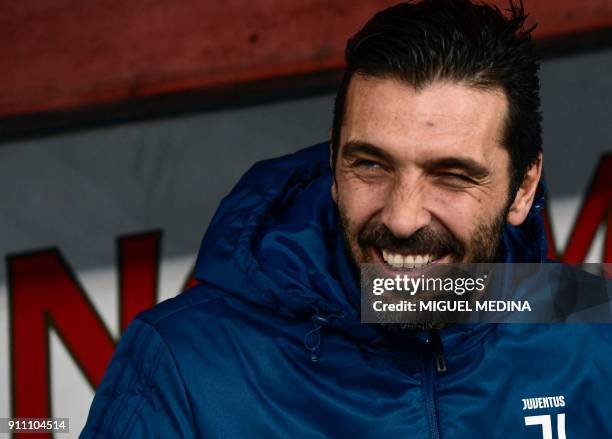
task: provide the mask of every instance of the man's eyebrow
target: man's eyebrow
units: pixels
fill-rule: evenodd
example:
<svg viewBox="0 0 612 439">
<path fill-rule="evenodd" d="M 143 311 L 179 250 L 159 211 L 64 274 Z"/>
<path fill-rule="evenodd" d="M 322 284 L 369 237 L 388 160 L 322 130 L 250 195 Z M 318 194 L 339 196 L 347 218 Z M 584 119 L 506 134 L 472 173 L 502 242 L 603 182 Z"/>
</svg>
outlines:
<svg viewBox="0 0 612 439">
<path fill-rule="evenodd" d="M 472 177 L 479 179 L 485 178 L 490 175 L 490 171 L 486 167 L 474 160 L 469 158 L 447 157 L 442 157 L 444 158 L 433 159 L 423 162 L 422 167 L 425 169 L 430 171 L 442 168 L 443 169 L 458 169 L 462 170 Z"/>
<path fill-rule="evenodd" d="M 358 140 L 352 140 L 344 144 L 342 152 L 342 156 L 348 156 L 348 157 L 356 155 L 364 154 L 378 158 L 384 160 L 388 162 L 392 162 L 393 160 L 392 156 L 387 152 L 381 148 L 367 142 Z"/>
</svg>

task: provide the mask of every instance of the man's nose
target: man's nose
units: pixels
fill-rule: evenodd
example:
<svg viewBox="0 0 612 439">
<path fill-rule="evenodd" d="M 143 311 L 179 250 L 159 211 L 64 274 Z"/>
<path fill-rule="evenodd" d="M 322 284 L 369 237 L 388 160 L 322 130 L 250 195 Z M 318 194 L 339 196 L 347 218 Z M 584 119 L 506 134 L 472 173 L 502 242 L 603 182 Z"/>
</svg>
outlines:
<svg viewBox="0 0 612 439">
<path fill-rule="evenodd" d="M 423 188 L 419 187 L 414 180 L 401 182 L 393 188 L 382 211 L 381 220 L 394 235 L 399 238 L 407 238 L 420 229 L 428 225 L 431 221 L 431 213 L 426 209 L 425 202 L 425 196 Z"/>
</svg>

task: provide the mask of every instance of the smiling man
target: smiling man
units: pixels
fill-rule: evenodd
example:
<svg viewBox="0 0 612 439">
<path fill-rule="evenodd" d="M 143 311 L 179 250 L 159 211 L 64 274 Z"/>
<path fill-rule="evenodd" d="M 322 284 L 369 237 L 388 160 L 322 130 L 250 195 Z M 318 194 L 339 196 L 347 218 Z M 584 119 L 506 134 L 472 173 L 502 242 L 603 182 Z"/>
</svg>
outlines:
<svg viewBox="0 0 612 439">
<path fill-rule="evenodd" d="M 331 142 L 255 165 L 223 201 L 204 236 L 196 267 L 198 286 L 138 316 L 124 335 L 95 397 L 82 437 L 224 437 L 308 438 L 387 437 L 435 438 L 518 437 L 541 438 L 612 437 L 609 419 L 612 333 L 608 326 L 570 325 L 453 325 L 438 329 L 415 327 L 399 329 L 360 322 L 359 265 L 373 262 L 392 270 L 411 270 L 439 262 L 544 262 L 546 243 L 539 212 L 543 195 L 540 183 L 542 163 L 538 68 L 522 6 L 511 6 L 507 12 L 462 0 L 425 0 L 419 3 L 401 4 L 376 14 L 347 44 L 347 69 L 336 98 Z"/>
<path fill-rule="evenodd" d="M 521 225 L 532 204 L 541 172 L 541 156 L 533 154 L 528 169 L 520 175 L 518 184 L 512 184 L 514 166 L 503 135 L 507 125 L 508 102 L 501 84 L 477 88 L 465 81 L 433 77 L 417 87 L 390 74 L 358 72 L 350 82 L 344 105 L 346 109 L 337 139 L 339 151 L 334 153 L 335 177 L 332 193 L 340 212 L 346 242 L 355 263 L 382 262 L 405 268 L 432 262 L 492 262 L 500 257 L 500 238 L 504 224 Z M 529 147 L 539 154 L 540 143 Z"/>
</svg>

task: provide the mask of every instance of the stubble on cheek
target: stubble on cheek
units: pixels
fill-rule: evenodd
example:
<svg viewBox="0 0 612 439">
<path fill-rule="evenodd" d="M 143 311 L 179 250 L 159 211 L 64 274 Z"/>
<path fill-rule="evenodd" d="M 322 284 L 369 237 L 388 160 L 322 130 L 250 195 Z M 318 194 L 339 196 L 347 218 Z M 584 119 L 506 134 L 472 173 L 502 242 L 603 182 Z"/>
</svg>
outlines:
<svg viewBox="0 0 612 439">
<path fill-rule="evenodd" d="M 340 220 L 341 232 L 343 236 L 343 240 L 346 254 L 348 255 L 352 263 L 357 267 L 362 263 L 365 262 L 365 256 L 361 250 L 357 241 L 358 231 L 358 226 L 352 223 L 347 212 L 347 209 L 344 203 L 343 197 L 339 194 L 336 205 L 336 210 Z"/>
</svg>

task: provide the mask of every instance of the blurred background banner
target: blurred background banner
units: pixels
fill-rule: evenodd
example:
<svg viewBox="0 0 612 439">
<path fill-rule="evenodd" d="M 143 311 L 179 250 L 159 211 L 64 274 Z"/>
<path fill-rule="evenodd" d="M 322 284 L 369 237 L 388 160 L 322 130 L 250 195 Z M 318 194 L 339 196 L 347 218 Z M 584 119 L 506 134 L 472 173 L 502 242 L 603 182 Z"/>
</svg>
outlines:
<svg viewBox="0 0 612 439">
<path fill-rule="evenodd" d="M 192 283 L 191 272 L 200 240 L 220 200 L 255 161 L 291 152 L 325 140 L 331 125 L 333 94 L 342 71 L 344 42 L 378 9 L 396 2 L 359 0 L 274 2 L 268 0 L 211 2 L 138 0 L 129 2 L 49 0 L 28 0 L 0 3 L 0 231 L 0 251 L 5 261 L 0 267 L 0 417 L 69 417 L 72 437 L 83 427 L 92 396 L 121 333 L 136 313 L 174 295 Z M 546 212 L 551 256 L 570 262 L 612 262 L 612 1 L 531 0 L 525 3 L 533 21 L 541 23 L 536 32 L 538 47 L 543 58 L 541 73 L 544 122 L 545 176 L 550 190 Z"/>
</svg>

